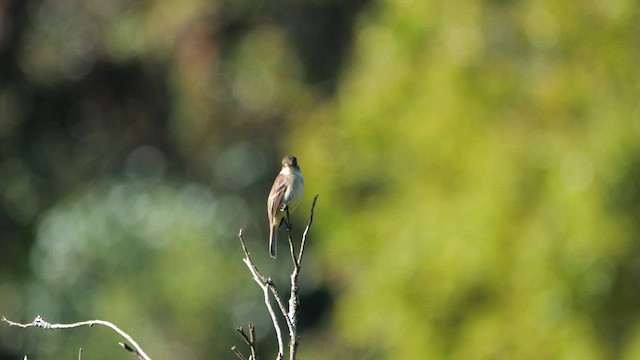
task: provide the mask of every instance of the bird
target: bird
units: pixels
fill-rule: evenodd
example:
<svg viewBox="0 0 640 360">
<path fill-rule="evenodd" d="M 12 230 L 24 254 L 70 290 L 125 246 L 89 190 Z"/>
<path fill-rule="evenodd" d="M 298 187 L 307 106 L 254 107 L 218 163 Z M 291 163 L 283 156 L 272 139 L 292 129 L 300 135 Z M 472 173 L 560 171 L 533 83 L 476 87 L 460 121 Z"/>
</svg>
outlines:
<svg viewBox="0 0 640 360">
<path fill-rule="evenodd" d="M 282 160 L 282 166 L 281 170 L 275 179 L 267 199 L 267 213 L 270 227 L 269 246 L 270 256 L 276 259 L 277 245 L 277 232 L 286 214 L 292 213 L 298 206 L 302 197 L 304 184 L 303 176 L 298 165 L 297 158 L 291 155 L 287 155 Z"/>
</svg>

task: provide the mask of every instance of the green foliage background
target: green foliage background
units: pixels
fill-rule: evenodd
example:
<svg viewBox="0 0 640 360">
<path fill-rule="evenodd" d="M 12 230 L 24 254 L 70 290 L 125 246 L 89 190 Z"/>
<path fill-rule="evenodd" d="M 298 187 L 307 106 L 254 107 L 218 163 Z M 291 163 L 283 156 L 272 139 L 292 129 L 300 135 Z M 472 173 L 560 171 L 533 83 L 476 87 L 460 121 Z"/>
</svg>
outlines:
<svg viewBox="0 0 640 360">
<path fill-rule="evenodd" d="M 0 7 L 0 314 L 14 320 L 31 321 L 38 313 L 50 321 L 71 322 L 95 318 L 110 320 L 132 334 L 154 359 L 234 358 L 228 348 L 243 343 L 232 329 L 256 321 L 263 357 L 272 357 L 274 336 L 258 290 L 244 266 L 236 234 L 242 226 L 258 264 L 286 289 L 289 264 L 284 256 L 273 262 L 267 257 L 265 199 L 283 153 L 297 154 L 305 177 L 306 196 L 295 218 L 299 234 L 314 194 L 320 194 L 303 276 L 301 359 L 634 359 L 640 357 L 640 237 L 640 31 L 638 5 L 630 1 L 446 1 L 390 0 L 346 2 L 332 1 L 66 1 L 8 1 Z M 115 336 L 100 328 L 63 332 L 27 331 L 1 326 L 0 358 L 75 358 L 81 346 L 84 359 L 130 358 L 115 346 Z"/>
</svg>

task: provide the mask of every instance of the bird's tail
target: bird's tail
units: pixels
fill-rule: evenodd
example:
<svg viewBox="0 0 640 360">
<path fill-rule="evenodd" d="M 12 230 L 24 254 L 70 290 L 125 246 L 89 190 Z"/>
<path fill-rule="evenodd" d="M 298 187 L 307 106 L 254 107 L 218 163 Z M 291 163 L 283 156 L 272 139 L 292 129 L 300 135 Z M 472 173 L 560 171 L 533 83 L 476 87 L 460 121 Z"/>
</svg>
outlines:
<svg viewBox="0 0 640 360">
<path fill-rule="evenodd" d="M 270 228 L 269 246 L 270 250 L 270 255 L 272 258 L 276 258 L 277 246 L 277 233 L 278 227 L 276 226 L 271 225 Z"/>
</svg>

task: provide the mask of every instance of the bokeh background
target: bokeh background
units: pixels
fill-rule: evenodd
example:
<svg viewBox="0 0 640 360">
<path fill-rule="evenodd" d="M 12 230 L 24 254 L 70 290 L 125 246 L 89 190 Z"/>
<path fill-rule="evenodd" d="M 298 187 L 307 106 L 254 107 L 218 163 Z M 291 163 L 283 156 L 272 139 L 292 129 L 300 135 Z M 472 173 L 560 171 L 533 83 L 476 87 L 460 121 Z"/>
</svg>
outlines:
<svg viewBox="0 0 640 360">
<path fill-rule="evenodd" d="M 268 259 L 265 199 L 283 154 L 297 154 L 306 180 L 306 195 L 295 217 L 295 233 L 303 229 L 314 193 L 320 195 L 301 279 L 302 305 L 300 359 L 640 359 L 640 5 L 630 0 L 587 1 L 281 0 L 0 0 L 0 315 L 29 323 L 38 313 L 50 321 L 69 322 L 98 318 L 112 321 L 136 338 L 153 359 L 236 358 L 228 349 L 234 344 L 247 351 L 233 328 L 255 321 L 263 357 L 274 355 L 274 335 L 258 289 L 249 276 L 236 235 L 241 226 L 258 265 L 287 290 L 288 258 Z M 71 359 L 83 348 L 83 359 L 131 359 L 115 345 L 119 338 L 104 328 L 48 332 L 0 326 L 0 359 Z"/>
</svg>

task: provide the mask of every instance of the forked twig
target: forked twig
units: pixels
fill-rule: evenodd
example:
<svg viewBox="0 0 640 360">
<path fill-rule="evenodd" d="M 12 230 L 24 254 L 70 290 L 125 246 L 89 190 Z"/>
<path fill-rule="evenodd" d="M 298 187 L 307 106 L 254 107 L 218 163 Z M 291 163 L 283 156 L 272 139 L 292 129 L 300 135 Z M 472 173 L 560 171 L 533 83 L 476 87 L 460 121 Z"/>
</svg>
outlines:
<svg viewBox="0 0 640 360">
<path fill-rule="evenodd" d="M 238 332 L 245 341 L 250 348 L 251 352 L 251 356 L 250 356 L 249 360 L 258 360 L 257 353 L 257 347 L 255 329 L 254 323 L 250 322 L 249 325 L 249 334 L 246 333 L 242 327 L 235 328 Z M 237 356 L 239 352 L 235 346 L 231 349 Z"/>
</svg>

